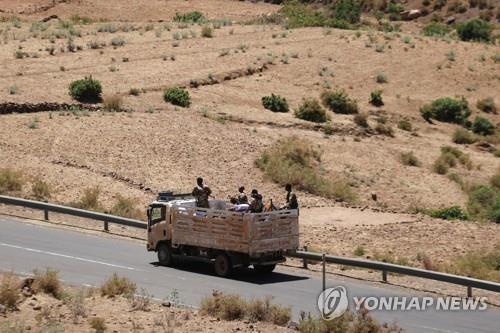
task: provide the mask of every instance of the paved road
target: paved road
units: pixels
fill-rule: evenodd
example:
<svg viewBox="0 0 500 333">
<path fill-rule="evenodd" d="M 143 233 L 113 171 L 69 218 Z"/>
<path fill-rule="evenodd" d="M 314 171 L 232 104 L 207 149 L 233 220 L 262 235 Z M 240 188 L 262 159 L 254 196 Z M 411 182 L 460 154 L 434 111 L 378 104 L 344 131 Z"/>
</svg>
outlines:
<svg viewBox="0 0 500 333">
<path fill-rule="evenodd" d="M 215 290 L 237 293 L 247 298 L 273 295 L 277 303 L 292 306 L 295 318 L 301 310 L 316 312 L 316 300 L 321 288 L 321 279 L 303 274 L 291 273 L 281 269 L 267 277 L 258 277 L 251 269 L 240 272 L 232 280 L 213 276 L 211 267 L 207 264 L 184 263 L 178 268 L 168 268 L 155 265 L 156 257 L 154 253 L 148 253 L 143 245 L 133 241 L 107 238 L 82 233 L 75 231 L 22 223 L 8 218 L 0 217 L 0 270 L 13 270 L 20 273 L 29 273 L 35 268 L 51 267 L 59 270 L 63 279 L 68 283 L 77 284 L 99 285 L 114 272 L 128 277 L 157 298 L 167 298 L 176 289 L 181 301 L 190 305 L 198 305 L 201 298 Z M 379 321 L 389 322 L 395 321 L 409 332 L 444 332 L 448 333 L 461 332 L 500 332 L 500 309 L 491 308 L 486 311 L 476 312 L 444 312 L 440 311 L 412 312 L 372 312 Z M 350 296 L 372 296 L 376 295 L 395 296 L 412 296 L 411 291 L 329 276 L 327 286 L 345 286 Z"/>
</svg>

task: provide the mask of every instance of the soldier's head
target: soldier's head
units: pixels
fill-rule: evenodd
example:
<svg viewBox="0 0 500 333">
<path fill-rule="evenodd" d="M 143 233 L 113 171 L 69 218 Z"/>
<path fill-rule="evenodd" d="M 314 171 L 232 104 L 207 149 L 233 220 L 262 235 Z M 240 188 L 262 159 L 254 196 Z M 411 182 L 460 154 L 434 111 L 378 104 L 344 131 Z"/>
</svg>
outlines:
<svg viewBox="0 0 500 333">
<path fill-rule="evenodd" d="M 240 192 L 238 193 L 243 193 L 245 191 L 245 187 L 244 186 L 240 186 L 238 190 Z"/>
<path fill-rule="evenodd" d="M 292 190 L 292 185 L 288 183 L 285 185 L 285 189 L 287 192 L 291 192 Z"/>
<path fill-rule="evenodd" d="M 251 197 L 253 198 L 257 198 L 259 195 L 258 191 L 255 189 L 254 188 L 251 192 Z"/>
<path fill-rule="evenodd" d="M 204 185 L 203 184 L 203 178 L 199 177 L 197 179 L 197 184 L 200 186 Z"/>
</svg>

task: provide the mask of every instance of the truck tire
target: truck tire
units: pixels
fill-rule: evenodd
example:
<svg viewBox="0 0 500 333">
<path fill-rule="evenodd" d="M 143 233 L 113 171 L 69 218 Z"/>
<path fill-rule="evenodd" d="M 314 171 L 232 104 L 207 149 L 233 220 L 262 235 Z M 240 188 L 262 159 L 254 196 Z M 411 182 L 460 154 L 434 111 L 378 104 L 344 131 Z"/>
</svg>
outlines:
<svg viewBox="0 0 500 333">
<path fill-rule="evenodd" d="M 157 252 L 158 260 L 161 265 L 166 266 L 172 266 L 174 262 L 173 263 L 172 251 L 169 245 L 165 243 L 161 243 L 158 247 Z"/>
<path fill-rule="evenodd" d="M 214 264 L 214 268 L 216 275 L 223 277 L 225 277 L 230 276 L 233 270 L 232 264 L 230 259 L 228 255 L 224 253 L 220 253 L 216 256 Z"/>
<path fill-rule="evenodd" d="M 277 264 L 272 264 L 270 265 L 254 265 L 254 268 L 257 273 L 262 274 L 270 274 L 275 269 L 276 265 Z"/>
</svg>

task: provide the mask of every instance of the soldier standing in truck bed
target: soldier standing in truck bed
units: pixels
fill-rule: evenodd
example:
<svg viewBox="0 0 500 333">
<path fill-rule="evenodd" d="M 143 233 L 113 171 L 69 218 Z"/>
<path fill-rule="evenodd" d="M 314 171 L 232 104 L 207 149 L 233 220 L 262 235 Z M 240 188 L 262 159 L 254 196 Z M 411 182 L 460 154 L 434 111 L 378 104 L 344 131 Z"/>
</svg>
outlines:
<svg viewBox="0 0 500 333">
<path fill-rule="evenodd" d="M 209 187 L 204 185 L 203 178 L 199 177 L 197 179 L 197 184 L 198 185 L 193 188 L 192 194 L 196 201 L 196 207 L 205 208 L 209 208 L 209 196 L 210 196 L 212 192 L 210 188 Z"/>
<path fill-rule="evenodd" d="M 244 186 L 240 186 L 238 190 L 239 193 L 238 194 L 237 200 L 238 204 L 248 204 L 248 198 L 245 192 L 245 188 Z"/>
<path fill-rule="evenodd" d="M 286 204 L 284 208 L 285 209 L 298 209 L 298 202 L 296 194 L 292 191 L 292 185 L 290 184 L 286 184 L 285 187 L 286 193 L 287 191 L 286 200 Z"/>
<path fill-rule="evenodd" d="M 251 213 L 262 213 L 263 211 L 263 198 L 261 194 L 259 194 L 257 190 L 253 189 L 251 192 L 251 197 L 252 199 L 249 206 L 249 209 Z"/>
</svg>

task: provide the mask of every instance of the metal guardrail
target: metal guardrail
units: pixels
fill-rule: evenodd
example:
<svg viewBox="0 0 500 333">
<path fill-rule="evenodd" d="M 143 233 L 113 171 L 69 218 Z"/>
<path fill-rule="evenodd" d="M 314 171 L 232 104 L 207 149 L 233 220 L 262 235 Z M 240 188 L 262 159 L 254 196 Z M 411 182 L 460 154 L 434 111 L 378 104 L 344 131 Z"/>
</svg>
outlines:
<svg viewBox="0 0 500 333">
<path fill-rule="evenodd" d="M 382 280 L 387 283 L 387 272 L 395 273 L 439 281 L 453 284 L 462 285 L 467 287 L 467 296 L 472 298 L 472 288 L 487 290 L 496 292 L 500 292 L 500 283 L 488 281 L 445 273 L 387 263 L 362 259 L 341 257 L 304 251 L 298 251 L 286 256 L 302 259 L 304 260 L 304 266 L 306 269 L 309 261 L 316 261 L 329 263 L 363 268 L 382 271 Z"/>
<path fill-rule="evenodd" d="M 308 261 L 319 261 L 323 262 L 323 285 L 325 277 L 325 263 L 329 263 L 363 268 L 382 271 L 382 281 L 387 282 L 387 273 L 394 273 L 417 277 L 466 286 L 468 297 L 472 297 L 472 288 L 487 290 L 496 292 L 500 292 L 500 283 L 493 282 L 450 274 L 416 268 L 369 260 L 354 258 L 349 258 L 329 255 L 305 251 L 295 251 L 297 252 L 287 254 L 287 256 L 302 259 L 304 263 L 304 268 L 308 268 Z M 108 223 L 113 223 L 143 229 L 147 229 L 147 224 L 138 220 L 126 218 L 59 205 L 36 201 L 0 195 L 0 203 L 13 205 L 36 209 L 43 210 L 45 220 L 49 220 L 49 212 L 59 213 L 91 219 L 102 221 L 104 222 L 104 230 L 108 231 Z"/>
<path fill-rule="evenodd" d="M 89 211 L 81 209 L 48 203 L 0 195 L 0 203 L 25 207 L 35 209 L 44 210 L 44 219 L 49 221 L 49 212 L 59 213 L 69 215 L 85 218 L 101 221 L 103 221 L 105 231 L 109 231 L 108 223 L 112 223 L 143 229 L 147 229 L 147 224 L 138 220 L 121 217 L 97 212 Z"/>
</svg>

